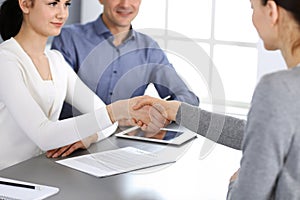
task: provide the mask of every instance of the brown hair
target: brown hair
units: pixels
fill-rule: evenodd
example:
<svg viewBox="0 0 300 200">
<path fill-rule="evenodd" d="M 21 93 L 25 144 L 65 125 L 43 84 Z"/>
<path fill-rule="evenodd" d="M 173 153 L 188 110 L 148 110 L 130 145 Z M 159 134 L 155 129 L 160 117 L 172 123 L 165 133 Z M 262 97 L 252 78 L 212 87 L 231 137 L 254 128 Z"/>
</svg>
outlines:
<svg viewBox="0 0 300 200">
<path fill-rule="evenodd" d="M 299 33 L 300 31 L 300 1 L 298 0 L 273 0 L 276 4 L 284 9 L 291 14 L 291 15 L 295 20 L 295 21 L 298 25 Z M 292 47 L 292 51 L 293 51 L 298 47 L 300 46 L 300 38 L 298 38 L 294 43 Z M 263 5 L 266 5 L 269 0 L 261 0 Z"/>
<path fill-rule="evenodd" d="M 0 33 L 3 40 L 6 40 L 17 35 L 21 27 L 23 20 L 23 13 L 19 5 L 19 1 L 17 0 L 5 0 L 2 4 L 0 10 Z M 33 6 L 34 0 L 31 1 L 31 6 Z"/>
<path fill-rule="evenodd" d="M 290 12 L 295 19 L 296 21 L 299 25 L 300 27 L 300 1 L 298 0 L 274 0 L 275 3 L 279 6 Z M 262 0 L 264 6 L 266 4 L 268 0 Z"/>
</svg>

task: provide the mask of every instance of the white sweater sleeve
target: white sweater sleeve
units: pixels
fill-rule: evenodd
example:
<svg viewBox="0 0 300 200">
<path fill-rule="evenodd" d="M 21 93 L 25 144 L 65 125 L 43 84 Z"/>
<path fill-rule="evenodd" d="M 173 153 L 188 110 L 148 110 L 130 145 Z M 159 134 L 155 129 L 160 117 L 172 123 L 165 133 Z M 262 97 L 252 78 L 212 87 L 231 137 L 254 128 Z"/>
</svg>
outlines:
<svg viewBox="0 0 300 200">
<path fill-rule="evenodd" d="M 68 66 L 66 66 L 66 70 L 68 75 L 68 85 L 66 97 L 65 101 L 70 104 L 72 105 L 82 113 L 87 113 L 99 108 L 104 107 L 106 106 L 102 100 L 84 84 L 74 71 Z"/>
<path fill-rule="evenodd" d="M 65 101 L 72 105 L 82 113 L 88 113 L 106 106 L 104 102 L 91 90 L 87 87 L 77 75 L 71 68 L 72 67 L 67 66 L 68 82 L 68 87 L 67 91 L 66 100 Z M 107 128 L 97 132 L 98 139 L 97 142 L 114 133 L 116 130 L 118 126 L 118 121 L 111 126 Z M 106 121 L 110 119 L 107 112 L 103 112 L 102 119 L 100 119 L 100 123 L 102 121 Z"/>
<path fill-rule="evenodd" d="M 50 121 L 45 115 L 40 107 L 34 99 L 25 84 L 25 80 L 23 78 L 21 70 L 16 62 L 6 60 L 5 63 L 1 62 L 0 69 L 1 70 L 0 77 L 0 99 L 9 111 L 11 115 L 18 125 L 28 136 L 33 141 L 44 151 L 56 148 L 70 144 L 95 133 L 112 125 L 107 113 L 105 105 L 93 112 L 69 119 L 60 121 Z M 85 95 L 90 98 L 90 91 L 85 89 L 80 80 L 75 83 L 82 89 L 82 99 L 85 99 Z M 86 102 L 79 101 L 75 101 L 76 104 L 81 105 Z M 71 77 L 70 83 L 73 81 L 74 77 Z"/>
</svg>

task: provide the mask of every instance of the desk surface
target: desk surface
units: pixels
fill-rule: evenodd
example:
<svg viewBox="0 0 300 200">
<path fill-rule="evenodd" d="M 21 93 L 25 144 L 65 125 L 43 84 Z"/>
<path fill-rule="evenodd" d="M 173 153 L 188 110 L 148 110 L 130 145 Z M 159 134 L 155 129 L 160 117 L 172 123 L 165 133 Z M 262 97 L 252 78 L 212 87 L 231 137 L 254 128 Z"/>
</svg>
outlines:
<svg viewBox="0 0 300 200">
<path fill-rule="evenodd" d="M 210 154 L 205 159 L 199 160 L 200 149 L 204 140 L 201 136 L 179 147 L 174 146 L 157 144 L 118 138 L 113 136 L 105 140 L 91 146 L 89 151 L 77 151 L 71 156 L 74 156 L 128 146 L 132 146 L 152 152 L 168 151 L 169 155 L 177 159 L 176 163 L 145 169 L 104 178 L 97 178 L 92 176 L 55 163 L 55 159 L 49 159 L 42 155 L 5 169 L 0 171 L 0 176 L 15 179 L 58 187 L 60 189 L 59 193 L 48 199 L 97 200 L 175 200 L 214 199 L 218 200 L 226 198 L 228 183 L 229 178 L 238 167 L 241 156 L 241 152 L 220 145 L 216 145 Z"/>
</svg>

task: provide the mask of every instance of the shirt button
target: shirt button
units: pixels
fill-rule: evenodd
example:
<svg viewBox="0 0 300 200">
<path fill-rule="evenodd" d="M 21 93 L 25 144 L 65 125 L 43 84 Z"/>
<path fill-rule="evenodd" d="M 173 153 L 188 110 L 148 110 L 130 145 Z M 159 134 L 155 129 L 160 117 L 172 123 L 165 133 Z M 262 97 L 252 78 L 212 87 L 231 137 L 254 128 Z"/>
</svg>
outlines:
<svg viewBox="0 0 300 200">
<path fill-rule="evenodd" d="M 108 94 L 112 95 L 114 93 L 111 92 Z"/>
<path fill-rule="evenodd" d="M 112 72 L 115 74 L 118 72 L 115 70 Z"/>
</svg>

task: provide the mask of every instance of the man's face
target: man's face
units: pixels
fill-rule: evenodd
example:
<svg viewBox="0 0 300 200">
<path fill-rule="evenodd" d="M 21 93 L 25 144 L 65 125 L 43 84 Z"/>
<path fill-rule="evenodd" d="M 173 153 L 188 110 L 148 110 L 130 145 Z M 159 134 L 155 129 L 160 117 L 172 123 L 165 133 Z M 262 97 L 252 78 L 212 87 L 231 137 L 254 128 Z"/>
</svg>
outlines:
<svg viewBox="0 0 300 200">
<path fill-rule="evenodd" d="M 103 6 L 103 20 L 110 30 L 112 29 L 123 30 L 128 30 L 130 26 L 132 21 L 136 16 L 138 13 L 141 1 L 142 0 L 99 0 L 99 1 Z"/>
</svg>

